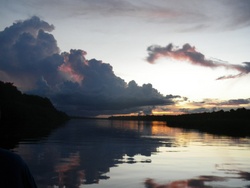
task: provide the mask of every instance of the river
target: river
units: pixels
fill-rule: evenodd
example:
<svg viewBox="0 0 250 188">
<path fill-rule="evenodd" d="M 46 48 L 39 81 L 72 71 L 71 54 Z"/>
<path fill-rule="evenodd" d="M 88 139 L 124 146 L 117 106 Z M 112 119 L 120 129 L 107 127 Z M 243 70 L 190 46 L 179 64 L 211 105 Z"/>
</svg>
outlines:
<svg viewBox="0 0 250 188">
<path fill-rule="evenodd" d="M 235 138 L 224 136 L 218 136 L 191 130 L 186 130 L 168 127 L 165 122 L 123 121 L 99 120 L 71 120 L 63 126 L 55 130 L 47 137 L 36 139 L 23 140 L 12 150 L 21 156 L 27 163 L 32 173 L 39 188 L 124 188 L 158 188 L 161 184 L 163 188 L 172 188 L 176 187 L 181 188 L 234 187 L 250 187 L 250 138 Z"/>
</svg>

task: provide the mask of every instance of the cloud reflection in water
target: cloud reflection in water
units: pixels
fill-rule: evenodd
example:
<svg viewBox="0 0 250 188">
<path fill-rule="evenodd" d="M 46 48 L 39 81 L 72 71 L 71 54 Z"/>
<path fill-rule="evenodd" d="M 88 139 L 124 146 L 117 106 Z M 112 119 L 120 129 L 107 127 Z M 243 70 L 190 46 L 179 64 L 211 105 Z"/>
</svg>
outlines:
<svg viewBox="0 0 250 188">
<path fill-rule="evenodd" d="M 225 148 L 230 145 L 240 144 L 243 146 L 245 154 L 248 155 L 248 146 L 249 139 L 232 139 L 227 144 L 226 139 L 220 143 L 211 135 L 194 132 L 188 132 L 178 129 L 169 128 L 162 122 L 113 121 L 105 120 L 72 120 L 62 127 L 53 132 L 49 137 L 42 140 L 22 142 L 14 150 L 23 157 L 28 164 L 40 188 L 48 188 L 49 186 L 78 188 L 87 184 L 100 184 L 95 186 L 111 185 L 116 186 L 129 183 L 135 188 L 145 186 L 140 182 L 147 178 L 152 178 L 147 181 L 147 188 L 158 188 L 161 184 L 157 183 L 159 177 L 163 182 L 165 179 L 168 184 L 162 184 L 162 188 L 177 185 L 181 188 L 181 185 L 187 185 L 192 188 L 198 185 L 202 188 L 216 182 L 222 183 L 226 180 L 249 180 L 248 166 L 244 168 L 238 165 L 232 166 L 215 162 L 212 160 L 217 160 L 209 150 L 213 152 L 215 147 L 217 152 L 220 144 Z M 210 170 L 214 170 L 220 174 L 213 177 Z M 224 150 L 220 151 L 220 157 L 224 156 Z M 236 157 L 242 154 L 242 151 L 238 150 Z M 241 161 L 242 165 L 248 165 L 248 162 Z M 184 173 L 190 173 L 187 178 Z M 133 186 L 136 180 L 138 186 Z M 195 164 L 199 159 L 200 165 Z M 200 169 L 208 167 L 212 169 Z M 180 181 L 174 181 L 179 179 L 180 177 Z"/>
</svg>

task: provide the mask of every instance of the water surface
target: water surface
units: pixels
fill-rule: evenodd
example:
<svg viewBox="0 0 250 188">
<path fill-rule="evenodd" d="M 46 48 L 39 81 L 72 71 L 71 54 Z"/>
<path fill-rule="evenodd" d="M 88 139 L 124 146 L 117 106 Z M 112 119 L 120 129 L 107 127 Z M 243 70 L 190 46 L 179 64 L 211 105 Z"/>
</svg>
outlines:
<svg viewBox="0 0 250 188">
<path fill-rule="evenodd" d="M 19 153 L 28 164 L 38 185 L 38 188 L 78 188 L 82 187 L 97 188 L 108 188 L 112 187 L 123 188 L 155 188 L 160 185 L 165 185 L 165 187 L 176 187 L 180 188 L 189 187 L 250 187 L 250 138 L 233 138 L 225 136 L 218 136 L 175 128 L 170 128 L 163 122 L 123 121 L 99 120 L 71 120 L 62 127 L 52 132 L 48 137 L 38 140 L 22 140 L 14 150 L 14 152 Z"/>
</svg>

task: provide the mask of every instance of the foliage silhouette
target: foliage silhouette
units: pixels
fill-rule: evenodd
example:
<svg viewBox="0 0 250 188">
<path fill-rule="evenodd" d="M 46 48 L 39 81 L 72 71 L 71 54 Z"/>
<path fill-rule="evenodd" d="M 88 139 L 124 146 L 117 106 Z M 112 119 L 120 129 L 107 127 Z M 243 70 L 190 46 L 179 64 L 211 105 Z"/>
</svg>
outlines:
<svg viewBox="0 0 250 188">
<path fill-rule="evenodd" d="M 178 127 L 188 129 L 195 129 L 197 130 L 215 134 L 234 136 L 250 136 L 250 109 L 240 108 L 236 110 L 224 111 L 222 110 L 214 112 L 208 112 L 191 114 L 173 115 L 167 115 L 157 116 L 153 115 L 139 116 L 113 116 L 108 119 L 115 120 L 133 120 L 142 121 L 140 120 L 147 121 L 166 121 L 168 126 L 173 127 Z"/>
<path fill-rule="evenodd" d="M 0 138 L 1 143 L 8 141 L 9 142 L 15 142 L 21 138 L 32 137 L 42 135 L 49 132 L 49 131 L 68 119 L 69 117 L 64 113 L 57 110 L 53 105 L 48 98 L 44 98 L 39 96 L 23 94 L 11 83 L 5 83 L 0 80 Z"/>
</svg>

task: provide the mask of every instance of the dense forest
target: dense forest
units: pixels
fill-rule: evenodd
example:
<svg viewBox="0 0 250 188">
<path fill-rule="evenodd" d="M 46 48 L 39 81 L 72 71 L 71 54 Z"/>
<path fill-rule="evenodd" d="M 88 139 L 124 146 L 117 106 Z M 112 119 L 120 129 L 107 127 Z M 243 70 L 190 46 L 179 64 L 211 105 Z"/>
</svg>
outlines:
<svg viewBox="0 0 250 188">
<path fill-rule="evenodd" d="M 64 113 L 56 109 L 48 98 L 44 98 L 39 96 L 33 95 L 24 94 L 17 89 L 12 83 L 5 83 L 0 80 L 0 138 L 2 142 L 2 139 L 12 139 L 16 137 L 31 137 L 37 134 L 41 135 L 45 132 L 49 131 L 70 118 Z"/>
<path fill-rule="evenodd" d="M 157 116 L 153 115 L 137 116 L 113 116 L 108 119 L 115 120 L 125 120 L 148 121 L 165 121 L 169 127 L 178 127 L 188 129 L 195 129 L 197 130 L 215 134 L 235 136 L 250 136 L 250 109 L 240 108 L 236 110 L 232 109 L 229 111 L 223 111 L 223 110 L 212 112 L 196 113 L 192 114 L 172 115 L 165 115 Z"/>
<path fill-rule="evenodd" d="M 67 119 L 67 115 L 64 113 L 57 110 L 53 105 L 49 99 L 34 95 L 23 94 L 11 83 L 5 83 L 0 81 L 0 118 L 1 123 L 11 123 L 15 122 L 22 123 L 30 123 L 36 122 L 34 123 L 40 122 L 42 123 L 47 122 L 51 122 Z"/>
</svg>

